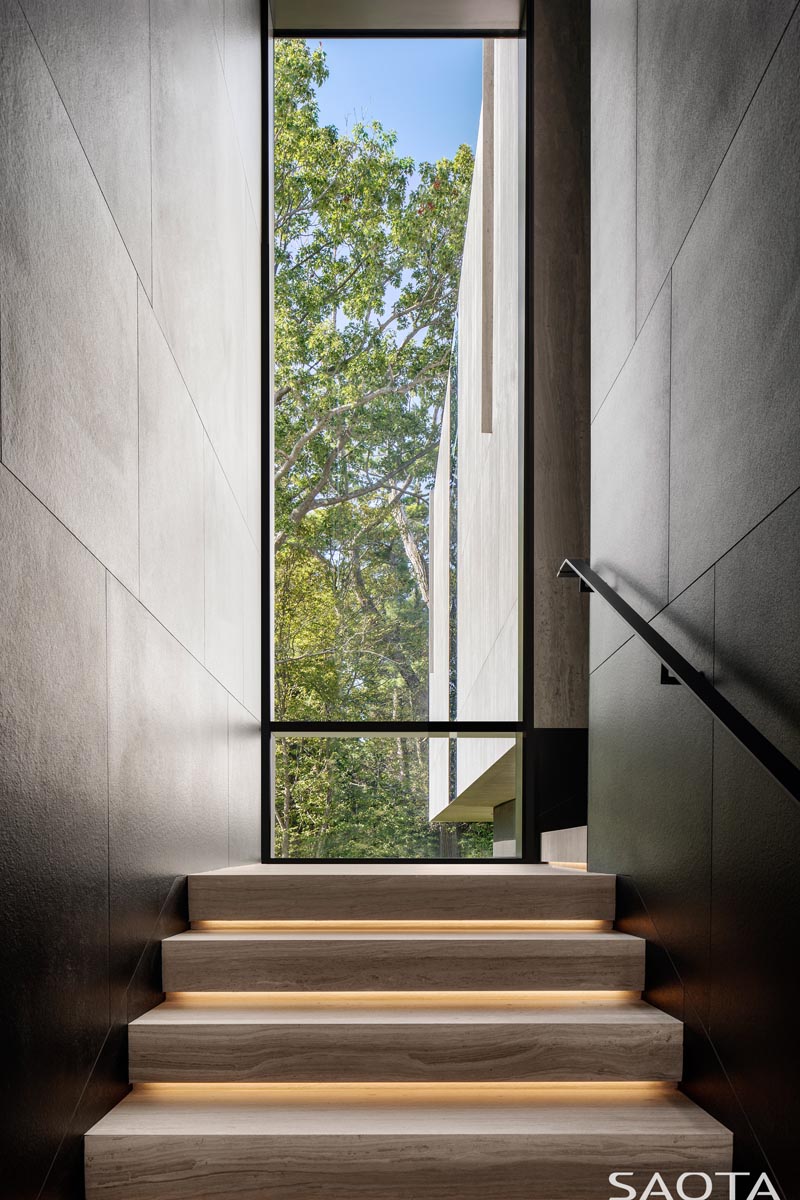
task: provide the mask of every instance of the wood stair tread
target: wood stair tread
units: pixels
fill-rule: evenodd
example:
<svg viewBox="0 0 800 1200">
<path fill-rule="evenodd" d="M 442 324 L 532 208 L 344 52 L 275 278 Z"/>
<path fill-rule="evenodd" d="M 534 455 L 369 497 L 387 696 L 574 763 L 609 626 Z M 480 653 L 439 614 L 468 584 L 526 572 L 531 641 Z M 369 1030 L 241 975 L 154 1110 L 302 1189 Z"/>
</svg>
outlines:
<svg viewBox="0 0 800 1200">
<path fill-rule="evenodd" d="M 683 1028 L 680 1021 L 643 1001 L 634 998 L 565 996 L 555 1000 L 533 996 L 503 1000 L 496 995 L 482 1000 L 479 992 L 468 1005 L 453 996 L 443 1003 L 420 992 L 383 1002 L 342 1000 L 341 996 L 314 1002 L 314 997 L 294 996 L 288 1001 L 268 1002 L 263 995 L 248 1004 L 246 997 L 237 996 L 235 1002 L 216 1000 L 199 1004 L 195 998 L 168 999 L 131 1022 L 132 1029 L 146 1026 L 251 1025 L 340 1024 L 344 1025 L 495 1024 L 569 1025 L 574 1024 L 608 1025 L 635 1024 Z"/>
<path fill-rule="evenodd" d="M 642 943 L 640 938 L 614 930 L 552 929 L 442 930 L 379 930 L 357 931 L 353 929 L 339 930 L 311 929 L 262 929 L 230 928 L 225 930 L 207 929 L 193 929 L 173 935 L 165 940 L 164 945 L 184 942 L 227 943 L 238 941 L 283 943 L 293 941 L 312 942 L 343 942 L 362 941 L 370 943 L 384 942 L 397 944 L 423 942 L 439 945 L 464 942 L 485 942 L 493 944 L 508 942 L 527 941 L 531 943 L 573 941 L 578 944 L 609 942 Z"/>
<path fill-rule="evenodd" d="M 330 996 L 317 1003 L 306 994 L 275 1003 L 258 994 L 250 1004 L 240 995 L 227 1002 L 210 998 L 169 1000 L 136 1020 L 129 1027 L 130 1076 L 133 1082 L 380 1081 L 432 1083 L 462 1081 L 679 1080 L 682 1066 L 683 1028 L 680 1022 L 637 999 L 513 997 L 505 1002 L 496 994 L 459 1003 L 458 996 L 400 995 L 357 1000 Z"/>
<path fill-rule="evenodd" d="M 731 1134 L 674 1088 L 682 1067 L 683 1024 L 643 1002 L 645 942 L 612 929 L 615 877 L 520 864 L 272 864 L 228 869 L 189 877 L 190 917 L 198 926 L 162 942 L 163 985 L 169 998 L 129 1026 L 131 1093 L 86 1136 L 87 1200 L 375 1200 L 486 1200 L 608 1200 L 609 1171 L 628 1164 L 675 1179 L 683 1171 L 730 1168 Z"/>
<path fill-rule="evenodd" d="M 584 1136 L 599 1138 L 656 1135 L 666 1138 L 703 1138 L 705 1144 L 729 1147 L 731 1136 L 726 1129 L 676 1089 L 659 1085 L 599 1085 L 585 1084 L 479 1085 L 370 1085 L 139 1085 L 89 1132 L 88 1142 L 122 1135 L 255 1136 L 329 1137 L 355 1133 L 361 1136 L 448 1135 L 471 1136 L 495 1133 L 512 1133 L 529 1140 Z"/>
<path fill-rule="evenodd" d="M 687 1170 L 728 1170 L 731 1156 L 731 1134 L 677 1091 L 654 1085 L 581 1085 L 465 1087 L 374 1085 L 320 1087 L 145 1085 L 138 1087 L 86 1136 L 86 1200 L 340 1200 L 481 1200 L 499 1195 L 505 1200 L 608 1200 L 610 1171 L 625 1163 L 647 1176 L 657 1170 L 670 1179 Z"/>
<path fill-rule="evenodd" d="M 339 877 L 348 880 L 360 876 L 434 877 L 454 878 L 541 877 L 550 878 L 560 876 L 588 879 L 615 879 L 614 875 L 601 872 L 593 872 L 541 863 L 473 863 L 463 861 L 450 863 L 313 863 L 291 862 L 257 863 L 224 867 L 204 872 L 194 872 L 189 879 L 224 879 L 232 877 L 257 877 L 270 879 L 284 877 L 309 879 L 321 876 Z"/>
<path fill-rule="evenodd" d="M 189 875 L 189 904 L 191 921 L 221 920 L 336 919 L 468 919 L 613 919 L 615 903 L 615 876 L 548 866 L 544 864 L 429 864 L 323 864 L 277 863 L 228 868 Z"/>
<path fill-rule="evenodd" d="M 395 991 L 576 989 L 641 990 L 644 982 L 644 941 L 618 932 L 579 931 L 402 933 L 220 931 L 191 931 L 168 938 L 162 944 L 163 984 L 166 992 L 205 991 Z"/>
</svg>

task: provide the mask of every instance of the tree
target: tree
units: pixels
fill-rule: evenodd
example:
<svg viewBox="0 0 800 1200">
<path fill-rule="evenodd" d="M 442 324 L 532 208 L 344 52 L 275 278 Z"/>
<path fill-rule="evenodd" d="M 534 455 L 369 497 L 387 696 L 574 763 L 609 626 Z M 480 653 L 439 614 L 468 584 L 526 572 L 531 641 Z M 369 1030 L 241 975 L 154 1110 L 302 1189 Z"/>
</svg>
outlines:
<svg viewBox="0 0 800 1200">
<path fill-rule="evenodd" d="M 303 40 L 287 39 L 276 42 L 275 83 L 275 337 L 276 549 L 292 539 L 308 515 L 378 493 L 396 496 L 398 505 L 414 481 L 428 476 L 434 459 L 450 357 L 473 161 L 471 148 L 461 145 L 453 159 L 418 165 L 395 152 L 395 136 L 377 123 L 356 125 L 349 135 L 319 124 L 316 90 L 328 75 L 322 50 L 310 51 Z"/>
<path fill-rule="evenodd" d="M 343 132 L 320 124 L 317 91 L 328 76 L 324 53 L 298 38 L 275 42 L 275 311 L 274 433 L 276 640 L 276 717 L 292 719 L 420 718 L 427 714 L 428 637 L 427 496 L 433 475 L 450 360 L 473 164 L 471 148 L 460 146 L 452 159 L 417 164 L 396 152 L 396 138 L 376 121 Z M 361 844 L 355 809 L 349 808 L 347 836 L 334 828 L 341 810 L 359 795 L 353 743 L 282 744 L 276 803 L 285 853 L 319 853 Z M 406 740 L 362 744 L 358 756 L 372 785 L 372 811 L 356 806 L 373 841 L 395 846 L 393 853 L 430 853 L 426 764 Z"/>
</svg>

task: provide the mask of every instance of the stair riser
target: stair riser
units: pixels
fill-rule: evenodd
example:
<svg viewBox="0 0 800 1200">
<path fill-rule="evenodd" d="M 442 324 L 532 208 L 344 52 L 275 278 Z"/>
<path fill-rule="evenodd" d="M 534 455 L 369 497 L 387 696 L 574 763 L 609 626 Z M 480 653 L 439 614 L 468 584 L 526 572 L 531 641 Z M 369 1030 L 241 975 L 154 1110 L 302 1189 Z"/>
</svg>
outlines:
<svg viewBox="0 0 800 1200">
<path fill-rule="evenodd" d="M 632 1146 L 629 1140 L 614 1138 L 576 1140 L 562 1137 L 477 1136 L 397 1137 L 280 1137 L 238 1138 L 153 1136 L 146 1139 L 121 1136 L 113 1138 L 87 1136 L 87 1200 L 266 1200 L 426 1200 L 485 1200 L 489 1197 L 517 1200 L 608 1200 L 610 1170 L 637 1169 L 641 1189 L 656 1170 L 673 1185 L 682 1171 L 730 1170 L 730 1142 L 689 1135 L 680 1140 L 643 1136 Z M 727 1196 L 727 1187 L 719 1186 L 714 1198 Z"/>
<path fill-rule="evenodd" d="M 504 1025 L 477 1024 L 413 1026 L 335 1025 L 319 1027 L 306 1025 L 254 1026 L 193 1023 L 183 1028 L 134 1025 L 129 1030 L 130 1073 L 132 1082 L 347 1082 L 482 1081 L 679 1080 L 682 1068 L 682 1025 L 652 1027 L 638 1024 Z"/>
<path fill-rule="evenodd" d="M 193 940 L 169 939 L 163 943 L 163 984 L 166 992 L 203 991 L 405 991 L 428 990 L 642 990 L 644 983 L 644 941 L 620 938 L 570 944 L 568 939 L 535 943 L 485 939 L 468 943 L 430 941 L 426 942 L 312 943 L 298 939 L 284 943 L 212 939 L 199 935 Z"/>
<path fill-rule="evenodd" d="M 257 876 L 195 876 L 188 879 L 190 920 L 323 920 L 327 921 L 374 920 L 613 920 L 615 912 L 615 877 L 576 874 L 544 877 L 497 877 L 460 879 L 456 877 L 396 876 L 314 876 L 307 887 L 294 876 L 282 879 Z"/>
</svg>

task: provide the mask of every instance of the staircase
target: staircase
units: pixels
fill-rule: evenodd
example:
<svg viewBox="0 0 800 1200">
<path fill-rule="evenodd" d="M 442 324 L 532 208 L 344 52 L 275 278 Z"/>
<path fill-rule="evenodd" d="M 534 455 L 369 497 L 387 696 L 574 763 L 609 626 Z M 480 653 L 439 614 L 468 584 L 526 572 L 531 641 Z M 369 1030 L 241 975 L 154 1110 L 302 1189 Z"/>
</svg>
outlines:
<svg viewBox="0 0 800 1200">
<path fill-rule="evenodd" d="M 189 877 L 190 930 L 163 942 L 163 982 L 167 1000 L 129 1026 L 131 1093 L 86 1135 L 86 1179 L 88 1200 L 553 1200 L 608 1200 L 610 1171 L 635 1171 L 641 1189 L 656 1170 L 669 1182 L 685 1171 L 729 1171 L 732 1135 L 676 1089 L 682 1066 L 682 1025 L 642 1000 L 645 942 L 613 930 L 615 877 L 537 865 L 284 865 L 233 868 Z"/>
</svg>

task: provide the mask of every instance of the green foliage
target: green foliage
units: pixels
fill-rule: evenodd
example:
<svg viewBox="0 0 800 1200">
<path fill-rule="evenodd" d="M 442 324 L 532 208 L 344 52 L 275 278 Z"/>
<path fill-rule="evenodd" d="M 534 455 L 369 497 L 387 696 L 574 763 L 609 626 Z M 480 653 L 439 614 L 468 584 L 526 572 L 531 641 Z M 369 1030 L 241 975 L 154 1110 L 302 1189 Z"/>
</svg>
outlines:
<svg viewBox="0 0 800 1200">
<path fill-rule="evenodd" d="M 451 159 L 418 164 L 396 153 L 396 137 L 376 121 L 345 132 L 320 124 L 316 93 L 328 75 L 324 54 L 298 38 L 275 42 L 275 221 L 274 402 L 276 718 L 283 719 L 352 719 L 423 718 L 427 713 L 428 640 L 427 493 L 432 482 L 449 366 L 473 165 L 471 148 L 462 145 Z M 276 806 L 285 854 L 327 856 L 438 854 L 439 834 L 427 824 L 427 751 L 393 740 L 282 743 L 277 754 Z"/>
</svg>

